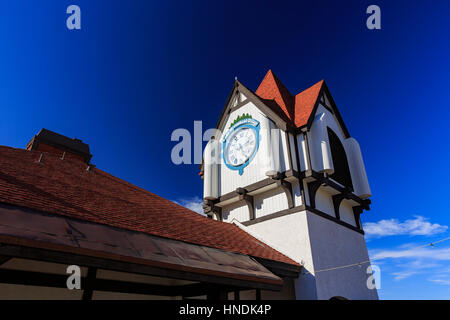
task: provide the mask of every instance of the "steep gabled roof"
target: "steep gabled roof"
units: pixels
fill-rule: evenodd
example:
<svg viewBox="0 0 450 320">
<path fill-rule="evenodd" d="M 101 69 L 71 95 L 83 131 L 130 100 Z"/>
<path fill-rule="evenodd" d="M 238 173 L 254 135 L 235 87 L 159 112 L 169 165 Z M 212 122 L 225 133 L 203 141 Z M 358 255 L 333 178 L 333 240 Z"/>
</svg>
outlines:
<svg viewBox="0 0 450 320">
<path fill-rule="evenodd" d="M 83 162 L 69 159 L 63 160 L 58 155 L 0 146 L 0 203 L 18 206 L 43 212 L 101 224 L 128 230 L 146 233 L 152 235 L 229 251 L 299 266 L 296 262 L 256 239 L 235 225 L 206 218 L 190 210 L 93 167 L 89 167 Z"/>
<path fill-rule="evenodd" d="M 255 93 L 263 99 L 268 100 L 274 100 L 282 110 L 289 120 L 294 121 L 294 98 L 288 90 L 282 83 L 273 73 L 271 70 L 269 70 L 260 84 Z"/>
<path fill-rule="evenodd" d="M 315 106 L 325 80 L 322 80 L 305 90 L 294 96 L 290 92 L 275 75 L 270 69 L 266 74 L 255 93 L 266 102 L 267 105 L 276 112 L 282 111 L 287 118 L 291 125 L 293 125 L 298 128 L 307 124 Z"/>
<path fill-rule="evenodd" d="M 307 124 L 316 104 L 317 99 L 319 98 L 319 94 L 324 84 L 324 80 L 322 80 L 305 90 L 301 92 L 295 96 L 295 112 L 294 123 L 296 127 L 301 127 Z"/>
</svg>

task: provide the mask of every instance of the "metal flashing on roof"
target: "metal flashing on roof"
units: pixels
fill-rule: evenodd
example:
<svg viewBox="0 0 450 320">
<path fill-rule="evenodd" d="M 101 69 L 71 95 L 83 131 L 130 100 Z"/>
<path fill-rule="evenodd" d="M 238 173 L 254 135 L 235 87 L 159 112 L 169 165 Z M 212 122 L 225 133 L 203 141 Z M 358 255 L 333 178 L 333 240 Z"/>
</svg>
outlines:
<svg viewBox="0 0 450 320">
<path fill-rule="evenodd" d="M 154 236 L 148 234 L 115 228 L 100 224 L 81 221 L 60 216 L 52 215 L 8 205 L 0 205 L 0 243 L 12 245 L 22 245 L 28 248 L 44 249 L 52 251 L 68 252 L 88 256 L 150 266 L 162 269 L 178 271 L 182 271 L 189 280 L 189 274 L 206 275 L 223 281 L 227 279 L 239 281 L 240 285 L 251 287 L 258 283 L 260 287 L 275 290 L 281 289 L 282 280 L 252 258 L 246 255 Z"/>
</svg>

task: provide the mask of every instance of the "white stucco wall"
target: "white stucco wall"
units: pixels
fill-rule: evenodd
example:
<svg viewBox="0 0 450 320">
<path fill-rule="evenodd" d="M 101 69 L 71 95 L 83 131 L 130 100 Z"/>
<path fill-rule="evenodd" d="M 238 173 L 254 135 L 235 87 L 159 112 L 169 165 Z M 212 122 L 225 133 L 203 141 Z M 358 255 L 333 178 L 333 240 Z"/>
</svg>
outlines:
<svg viewBox="0 0 450 320">
<path fill-rule="evenodd" d="M 307 220 L 306 211 L 303 211 L 272 219 L 249 226 L 249 230 L 259 235 L 269 244 L 275 245 L 279 250 L 298 262 L 304 264 L 304 270 L 312 272 L 314 271 L 312 252 L 311 252 L 310 239 Z M 313 275 L 308 275 L 298 277 L 294 282 L 295 291 L 297 299 L 316 299 L 315 284 Z"/>
<path fill-rule="evenodd" d="M 260 194 L 254 196 L 255 218 L 258 218 L 281 210 L 288 209 L 288 204 L 286 195 L 281 188 L 276 188 Z"/>
<path fill-rule="evenodd" d="M 363 262 L 369 260 L 368 254 L 363 235 L 309 211 L 303 211 L 261 222 L 247 227 L 249 231 L 291 258 L 304 265 L 305 274 L 300 275 L 294 282 L 296 299 L 329 299 L 336 296 L 344 297 L 348 299 L 379 299 L 376 290 L 372 290 L 367 287 L 367 280 L 369 276 L 367 272 L 368 263 L 358 266 L 326 271 L 322 270 Z"/>
<path fill-rule="evenodd" d="M 240 222 L 248 221 L 250 218 L 248 207 L 244 201 L 239 201 L 222 208 L 222 218 L 224 222 L 230 222 L 234 219 L 235 219 Z"/>
<path fill-rule="evenodd" d="M 366 271 L 369 264 L 365 264 L 360 267 L 356 266 L 329 271 L 317 272 L 319 270 L 333 268 L 361 262 L 369 260 L 367 249 L 363 235 L 319 216 L 308 211 L 307 218 L 311 249 L 315 274 L 315 280 L 318 299 L 329 299 L 335 296 L 340 296 L 350 299 L 378 299 L 377 291 L 368 289 L 367 284 L 368 275 Z"/>
</svg>

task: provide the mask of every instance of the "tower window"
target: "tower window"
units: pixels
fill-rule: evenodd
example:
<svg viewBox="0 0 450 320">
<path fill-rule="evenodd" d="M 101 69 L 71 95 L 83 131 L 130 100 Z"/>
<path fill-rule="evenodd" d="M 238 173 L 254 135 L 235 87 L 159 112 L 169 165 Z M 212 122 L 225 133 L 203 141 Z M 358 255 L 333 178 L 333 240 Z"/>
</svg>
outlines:
<svg viewBox="0 0 450 320">
<path fill-rule="evenodd" d="M 334 173 L 329 177 L 346 187 L 348 187 L 353 191 L 353 186 L 345 150 L 339 138 L 334 131 L 328 128 L 328 134 L 332 157 L 334 169 Z"/>
</svg>

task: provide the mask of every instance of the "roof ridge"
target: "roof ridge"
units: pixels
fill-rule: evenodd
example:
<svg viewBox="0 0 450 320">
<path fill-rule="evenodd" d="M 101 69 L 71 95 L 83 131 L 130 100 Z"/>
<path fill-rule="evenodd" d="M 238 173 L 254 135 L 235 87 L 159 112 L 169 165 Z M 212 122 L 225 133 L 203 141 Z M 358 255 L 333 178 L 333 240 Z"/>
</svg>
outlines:
<svg viewBox="0 0 450 320">
<path fill-rule="evenodd" d="M 61 156 L 51 152 L 34 150 L 29 150 L 21 148 L 12 147 L 3 145 L 0 145 L 0 148 L 5 148 L 16 151 L 28 153 L 38 155 L 43 154 L 45 155 L 44 160 L 45 162 L 45 157 L 48 157 L 56 159 L 61 159 Z M 81 166 L 81 165 L 86 167 L 86 168 L 90 165 L 88 164 L 70 157 L 66 157 L 65 156 L 64 161 Z"/>
<path fill-rule="evenodd" d="M 323 79 L 314 84 L 295 95 L 294 100 L 294 108 L 295 112 L 294 123 L 296 127 L 301 127 L 307 124 L 312 113 L 313 112 L 321 90 L 325 82 Z"/>
<path fill-rule="evenodd" d="M 292 94 L 276 75 L 275 75 L 270 68 L 256 90 L 256 94 L 263 99 L 268 100 L 274 100 L 280 108 L 290 121 L 294 121 L 294 98 Z"/>
</svg>

